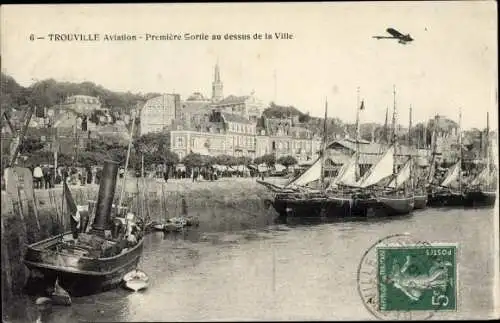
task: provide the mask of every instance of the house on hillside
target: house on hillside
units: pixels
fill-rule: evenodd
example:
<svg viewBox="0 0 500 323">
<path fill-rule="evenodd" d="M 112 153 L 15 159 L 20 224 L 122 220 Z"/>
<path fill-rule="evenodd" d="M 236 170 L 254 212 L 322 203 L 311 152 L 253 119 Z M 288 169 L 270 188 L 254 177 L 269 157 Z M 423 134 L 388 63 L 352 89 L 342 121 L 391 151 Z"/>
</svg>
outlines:
<svg viewBox="0 0 500 323">
<path fill-rule="evenodd" d="M 180 118 L 186 123 L 188 128 L 195 126 L 200 125 L 205 122 L 209 117 L 212 112 L 211 109 L 211 105 L 212 101 L 204 96 L 199 92 L 195 92 L 190 96 L 186 100 L 181 102 L 181 107 Z"/>
<path fill-rule="evenodd" d="M 102 106 L 100 100 L 96 97 L 85 95 L 74 95 L 66 98 L 62 104 L 55 106 L 60 110 L 70 110 L 80 114 L 89 114 L 96 110 L 100 110 Z"/>
<path fill-rule="evenodd" d="M 257 123 L 257 120 L 261 117 L 264 106 L 263 102 L 255 96 L 255 92 L 253 92 L 249 95 L 243 96 L 237 96 L 231 95 L 213 104 L 212 107 L 216 109 L 221 112 L 229 113 L 233 114 L 237 114 L 249 120 L 254 123 Z"/>
</svg>

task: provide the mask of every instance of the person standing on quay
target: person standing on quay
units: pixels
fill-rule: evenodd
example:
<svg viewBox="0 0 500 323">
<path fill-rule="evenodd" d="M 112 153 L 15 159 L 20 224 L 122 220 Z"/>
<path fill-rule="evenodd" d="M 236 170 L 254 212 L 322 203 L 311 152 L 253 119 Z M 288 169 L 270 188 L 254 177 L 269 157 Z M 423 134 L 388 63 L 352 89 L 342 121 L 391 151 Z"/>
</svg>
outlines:
<svg viewBox="0 0 500 323">
<path fill-rule="evenodd" d="M 38 165 L 34 168 L 33 172 L 33 176 L 35 180 L 35 188 L 40 189 L 38 188 L 42 188 L 42 184 L 43 172 L 41 166 L 42 165 Z"/>
<path fill-rule="evenodd" d="M 46 189 L 51 188 L 51 185 L 50 180 L 51 182 L 50 175 L 50 170 L 48 165 L 44 165 L 43 169 L 42 169 L 44 184 L 44 188 Z"/>
</svg>

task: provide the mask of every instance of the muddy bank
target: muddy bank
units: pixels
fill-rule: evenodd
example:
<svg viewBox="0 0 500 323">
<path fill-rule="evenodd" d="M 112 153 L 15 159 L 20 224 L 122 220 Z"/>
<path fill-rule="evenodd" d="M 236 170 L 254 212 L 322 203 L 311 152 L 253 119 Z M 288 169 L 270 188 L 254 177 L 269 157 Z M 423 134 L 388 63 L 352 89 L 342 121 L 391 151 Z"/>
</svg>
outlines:
<svg viewBox="0 0 500 323">
<path fill-rule="evenodd" d="M 198 230 L 206 232 L 236 231 L 264 227 L 272 222 L 277 213 L 264 201 L 271 197 L 270 193 L 253 179 L 224 179 L 212 182 L 193 182 L 186 180 L 175 180 L 164 183 L 153 181 L 139 181 L 139 189 L 131 189 L 132 185 L 137 187 L 137 182 L 126 182 L 126 192 L 124 200 L 132 211 L 139 211 L 141 203 L 137 200 L 137 193 L 141 196 L 146 192 L 147 208 L 152 220 L 160 220 L 181 215 L 183 211 L 182 200 L 186 200 L 187 214 L 199 217 L 200 225 Z M 63 232 L 69 228 L 69 218 L 64 209 L 62 195 L 62 187 L 49 190 L 35 190 L 35 205 L 31 205 L 26 197 L 21 195 L 20 203 L 2 192 L 2 297 L 4 301 L 21 292 L 29 273 L 22 261 L 27 244 Z M 99 187 L 95 185 L 69 187 L 77 204 L 84 205 L 91 200 L 96 200 Z M 117 205 L 121 189 L 121 181 L 116 190 L 115 201 Z"/>
</svg>

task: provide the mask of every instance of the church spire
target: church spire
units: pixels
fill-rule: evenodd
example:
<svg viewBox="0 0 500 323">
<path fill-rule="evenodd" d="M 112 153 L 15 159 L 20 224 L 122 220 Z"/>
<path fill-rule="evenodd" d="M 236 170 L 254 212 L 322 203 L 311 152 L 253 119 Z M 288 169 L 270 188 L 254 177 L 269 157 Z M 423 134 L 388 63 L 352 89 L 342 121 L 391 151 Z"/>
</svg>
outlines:
<svg viewBox="0 0 500 323">
<path fill-rule="evenodd" d="M 220 72 L 218 58 L 214 69 L 214 80 L 212 84 L 212 101 L 215 102 L 222 100 L 223 96 L 223 84 L 220 77 Z"/>
<path fill-rule="evenodd" d="M 220 82 L 220 75 L 219 62 L 217 57 L 216 66 L 215 64 L 215 69 L 214 82 Z"/>
</svg>

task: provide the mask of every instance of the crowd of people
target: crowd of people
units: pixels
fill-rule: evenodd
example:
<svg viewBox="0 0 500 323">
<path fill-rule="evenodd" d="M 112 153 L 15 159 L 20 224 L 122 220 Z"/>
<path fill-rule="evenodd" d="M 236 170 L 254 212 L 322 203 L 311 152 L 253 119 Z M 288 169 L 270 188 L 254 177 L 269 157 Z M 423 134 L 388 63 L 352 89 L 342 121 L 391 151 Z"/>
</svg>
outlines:
<svg viewBox="0 0 500 323">
<path fill-rule="evenodd" d="M 39 164 L 28 168 L 31 169 L 33 177 L 34 189 L 48 189 L 53 188 L 64 181 L 72 185 L 82 185 L 94 183 L 98 183 L 100 175 L 100 170 L 95 167 L 75 167 L 59 166 L 54 171 L 54 165 L 43 165 Z"/>
</svg>

